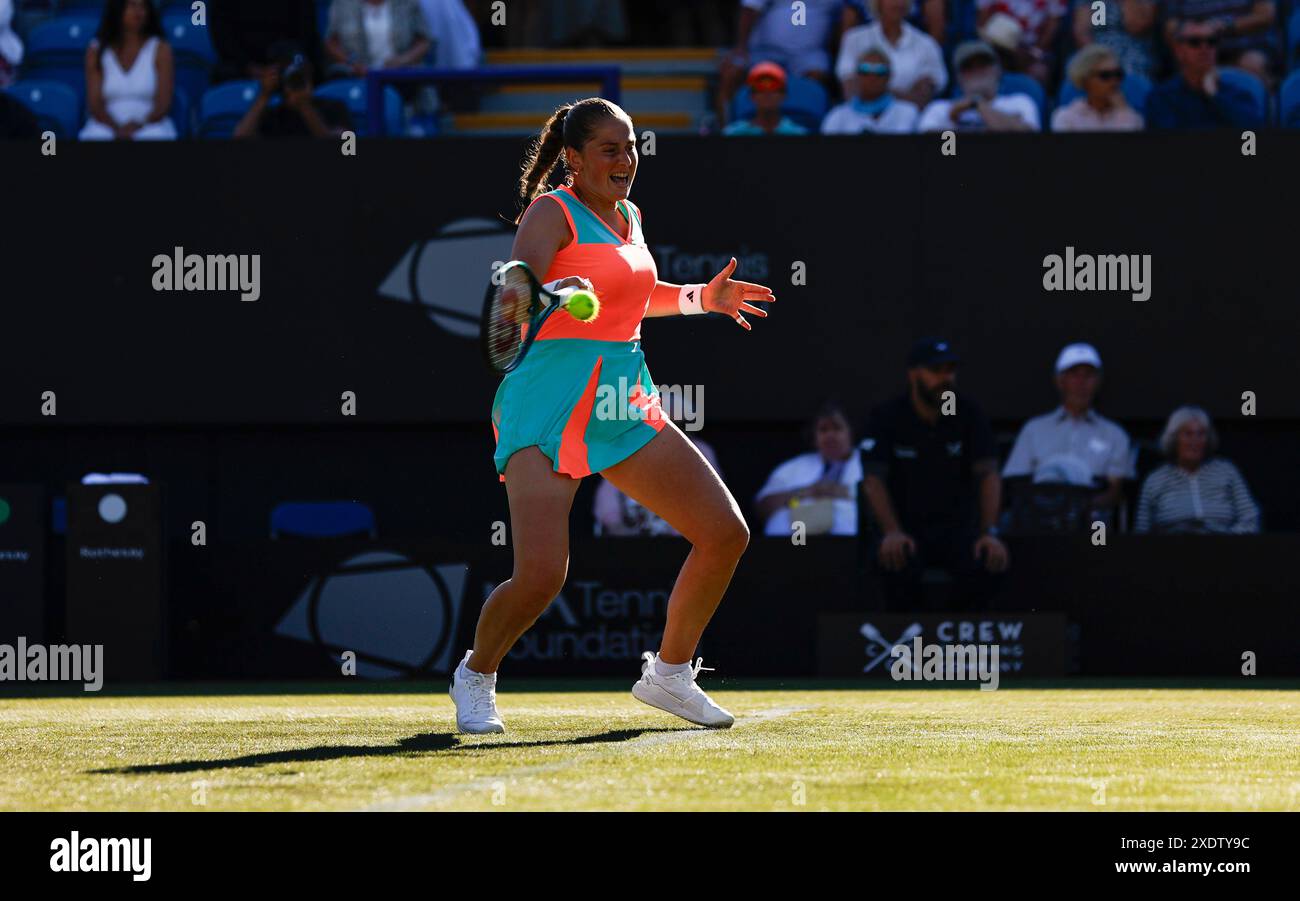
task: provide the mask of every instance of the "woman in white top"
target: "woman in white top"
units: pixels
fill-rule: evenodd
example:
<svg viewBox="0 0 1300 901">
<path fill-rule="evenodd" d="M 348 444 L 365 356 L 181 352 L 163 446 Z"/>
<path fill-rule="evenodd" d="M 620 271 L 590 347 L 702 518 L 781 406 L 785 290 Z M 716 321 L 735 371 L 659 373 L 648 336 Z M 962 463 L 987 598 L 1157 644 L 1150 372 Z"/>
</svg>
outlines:
<svg viewBox="0 0 1300 901">
<path fill-rule="evenodd" d="M 854 75 L 860 56 L 870 47 L 879 47 L 888 55 L 891 66 L 889 89 L 895 95 L 921 109 L 935 97 L 941 95 L 948 82 L 942 49 L 932 37 L 904 20 L 911 0 L 868 0 L 874 21 L 870 24 L 848 29 L 843 36 L 836 65 L 836 75 L 845 85 L 845 97 L 854 94 L 849 82 Z"/>
<path fill-rule="evenodd" d="M 150 0 L 107 0 L 99 29 L 86 54 L 87 107 L 91 117 L 79 135 L 82 140 L 175 140 L 178 135 L 174 124 L 168 117 L 173 95 L 174 61 L 170 45 L 163 39 L 159 15 Z"/>
<path fill-rule="evenodd" d="M 863 53 L 857 64 L 857 74 L 850 82 L 855 92 L 846 101 L 830 110 L 822 122 L 821 130 L 823 134 L 860 134 L 866 132 L 886 134 L 914 133 L 919 116 L 919 109 L 910 102 L 895 97 L 888 89 L 891 68 L 888 55 L 881 48 L 873 47 Z"/>
<path fill-rule="evenodd" d="M 1125 73 L 1113 51 L 1101 44 L 1090 44 L 1076 53 L 1067 66 L 1067 74 L 1072 83 L 1085 93 L 1068 104 L 1057 109 L 1053 114 L 1051 122 L 1053 131 L 1134 131 L 1143 129 L 1143 117 L 1129 106 L 1121 88 Z"/>
<path fill-rule="evenodd" d="M 791 538 L 794 523 L 803 522 L 807 534 L 855 535 L 857 531 L 857 491 L 863 475 L 860 454 L 853 441 L 847 413 L 838 403 L 828 402 L 819 409 L 813 420 L 810 439 L 816 450 L 795 457 L 777 466 L 755 498 L 758 515 L 764 523 L 764 535 Z"/>
</svg>

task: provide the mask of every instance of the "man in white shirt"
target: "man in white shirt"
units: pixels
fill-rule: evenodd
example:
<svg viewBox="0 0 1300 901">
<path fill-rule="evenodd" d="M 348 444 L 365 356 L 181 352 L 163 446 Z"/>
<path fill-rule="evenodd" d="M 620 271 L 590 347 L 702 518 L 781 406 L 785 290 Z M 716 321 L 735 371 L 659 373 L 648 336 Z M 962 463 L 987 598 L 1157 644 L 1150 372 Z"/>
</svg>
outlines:
<svg viewBox="0 0 1300 901">
<path fill-rule="evenodd" d="M 917 107 L 909 101 L 897 98 L 888 89 L 891 68 L 889 58 L 883 49 L 874 47 L 866 50 L 859 59 L 856 75 L 849 81 L 854 93 L 848 100 L 829 111 L 821 124 L 822 134 L 860 134 L 864 132 L 898 134 L 914 132 L 919 115 Z"/>
<path fill-rule="evenodd" d="M 1103 488 L 1091 501 L 1097 511 L 1109 511 L 1122 500 L 1122 479 L 1134 477 L 1129 438 L 1122 427 L 1097 413 L 1092 406 L 1101 382 L 1101 359 L 1094 346 L 1084 343 L 1067 345 L 1057 357 L 1055 380 L 1062 403 L 1056 410 L 1029 420 L 1019 433 L 1002 472 L 1003 477 L 1032 476 L 1036 481 L 1075 482 L 1074 470 Z"/>
<path fill-rule="evenodd" d="M 1041 131 L 1041 119 L 1037 103 L 1029 95 L 1021 93 L 1002 95 L 997 93 L 1002 73 L 995 51 L 984 41 L 969 41 L 960 45 L 954 53 L 954 65 L 961 94 L 960 98 L 933 101 L 922 111 L 917 131 L 974 130 L 999 131 Z"/>
<path fill-rule="evenodd" d="M 889 90 L 897 96 L 922 107 L 947 88 L 948 78 L 940 45 L 931 37 L 905 20 L 910 0 L 876 0 L 871 4 L 874 22 L 847 30 L 842 38 L 836 64 L 836 75 L 844 85 L 845 95 L 853 93 L 849 84 L 855 73 L 857 63 L 868 48 L 877 47 L 887 54 L 891 67 Z"/>
</svg>

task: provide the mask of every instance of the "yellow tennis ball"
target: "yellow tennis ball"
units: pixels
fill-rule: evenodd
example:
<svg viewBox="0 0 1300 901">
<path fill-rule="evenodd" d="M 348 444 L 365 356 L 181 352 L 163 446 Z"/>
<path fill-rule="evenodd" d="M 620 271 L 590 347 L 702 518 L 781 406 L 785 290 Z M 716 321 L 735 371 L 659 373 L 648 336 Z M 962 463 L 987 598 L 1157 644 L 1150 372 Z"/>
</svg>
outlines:
<svg viewBox="0 0 1300 901">
<path fill-rule="evenodd" d="M 587 322 L 594 320 L 599 314 L 599 302 L 595 294 L 589 291 L 580 289 L 571 294 L 566 304 L 566 309 L 577 320 Z"/>
</svg>

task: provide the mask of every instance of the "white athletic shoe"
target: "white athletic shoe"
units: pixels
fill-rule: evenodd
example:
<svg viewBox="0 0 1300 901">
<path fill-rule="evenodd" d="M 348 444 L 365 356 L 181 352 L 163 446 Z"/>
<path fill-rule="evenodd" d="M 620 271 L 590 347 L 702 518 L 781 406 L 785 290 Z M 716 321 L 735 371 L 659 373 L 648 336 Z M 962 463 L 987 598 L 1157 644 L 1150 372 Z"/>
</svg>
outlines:
<svg viewBox="0 0 1300 901">
<path fill-rule="evenodd" d="M 702 666 L 702 658 L 697 658 L 693 667 L 672 675 L 662 676 L 656 671 L 657 653 L 643 652 L 642 678 L 631 688 L 633 696 L 644 703 L 702 726 L 713 728 L 728 728 L 734 724 L 734 716 L 716 704 L 696 683 L 695 678 L 701 670 L 713 670 Z"/>
<path fill-rule="evenodd" d="M 449 693 L 456 707 L 456 723 L 459 732 L 473 734 L 504 733 L 504 725 L 497 711 L 495 701 L 496 674 L 486 675 L 470 671 L 465 665 L 472 653 L 472 648 L 455 669 Z"/>
</svg>

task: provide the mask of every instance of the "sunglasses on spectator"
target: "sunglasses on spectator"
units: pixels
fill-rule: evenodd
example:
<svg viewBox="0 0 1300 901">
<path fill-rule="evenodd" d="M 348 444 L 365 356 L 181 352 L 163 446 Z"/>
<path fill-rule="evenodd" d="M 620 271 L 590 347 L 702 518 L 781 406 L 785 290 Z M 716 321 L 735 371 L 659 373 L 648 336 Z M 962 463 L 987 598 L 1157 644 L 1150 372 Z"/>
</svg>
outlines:
<svg viewBox="0 0 1300 901">
<path fill-rule="evenodd" d="M 1095 71 L 1094 76 L 1106 81 L 1121 81 L 1124 77 L 1124 70 L 1117 68 L 1112 68 Z"/>
<path fill-rule="evenodd" d="M 866 75 L 878 75 L 883 76 L 889 74 L 891 70 L 889 63 L 876 63 L 864 62 L 858 64 L 857 69 L 858 73 Z"/>
<path fill-rule="evenodd" d="M 1198 36 L 1183 38 L 1182 43 L 1195 48 L 1206 46 L 1212 47 L 1217 46 L 1218 42 L 1217 37 L 1209 36 Z"/>
<path fill-rule="evenodd" d="M 764 78 L 758 79 L 750 83 L 751 91 L 756 92 L 781 92 L 785 90 L 785 85 L 776 78 Z"/>
</svg>

